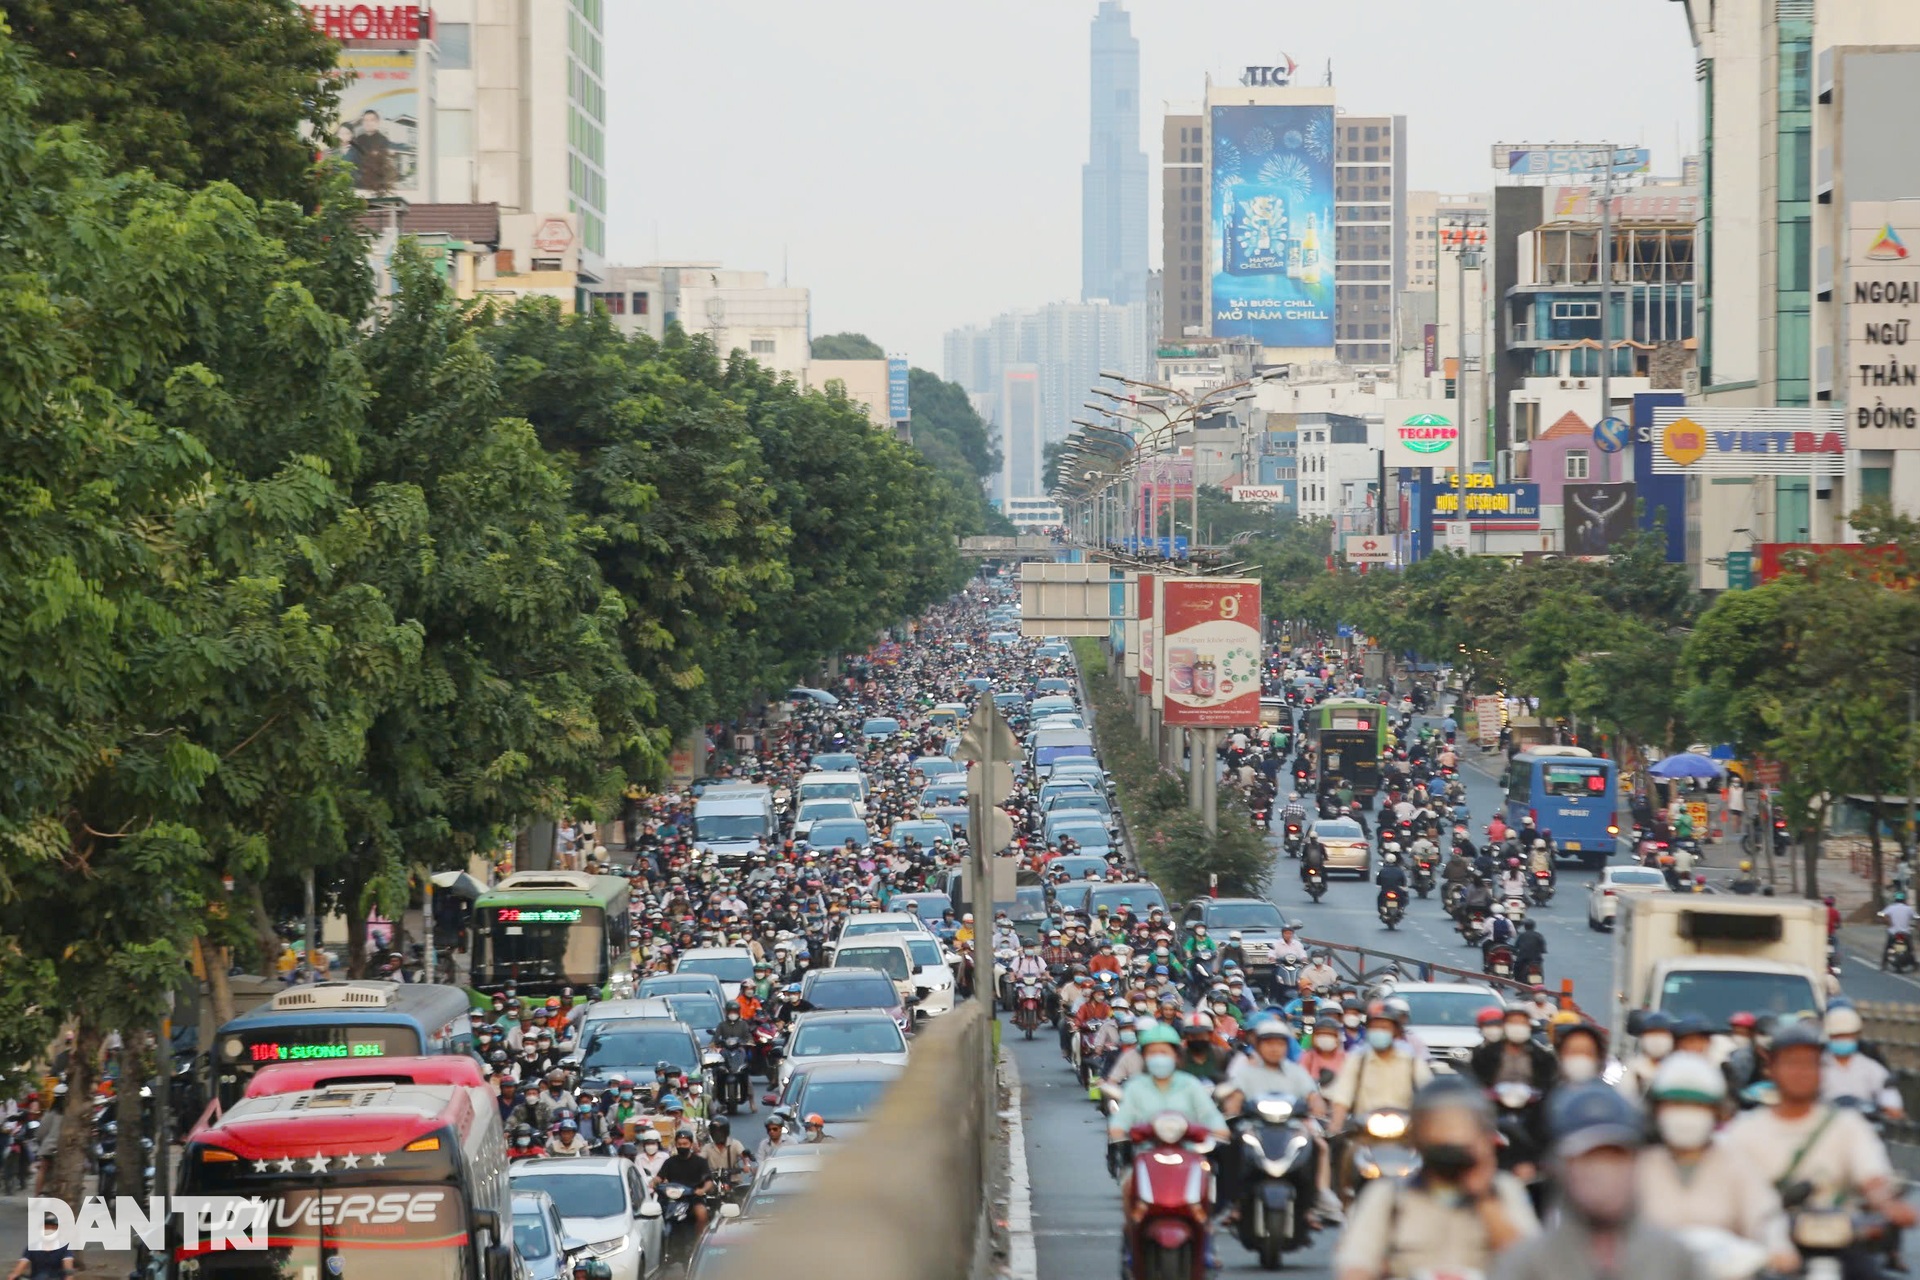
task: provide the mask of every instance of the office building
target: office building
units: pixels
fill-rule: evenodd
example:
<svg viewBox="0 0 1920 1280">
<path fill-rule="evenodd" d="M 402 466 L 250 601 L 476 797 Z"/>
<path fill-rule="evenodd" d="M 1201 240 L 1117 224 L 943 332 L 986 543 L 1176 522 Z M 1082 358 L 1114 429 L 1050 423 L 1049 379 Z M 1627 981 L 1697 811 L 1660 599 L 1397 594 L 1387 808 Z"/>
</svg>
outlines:
<svg viewBox="0 0 1920 1280">
<path fill-rule="evenodd" d="M 1396 357 L 1396 306 L 1399 293 L 1407 287 L 1407 129 L 1405 116 L 1342 116 L 1337 117 L 1335 161 L 1336 289 L 1337 359 L 1350 366 L 1390 371 Z"/>
<path fill-rule="evenodd" d="M 1207 331 L 1205 297 L 1207 220 L 1206 196 L 1205 117 L 1196 110 L 1166 114 L 1162 126 L 1162 315 L 1159 332 L 1164 339 L 1173 340 L 1203 336 Z"/>
<path fill-rule="evenodd" d="M 1139 46 L 1120 0 L 1102 0 L 1091 25 L 1089 160 L 1083 168 L 1082 260 L 1083 264 L 1082 300 L 1125 304 L 1143 301 L 1147 270 L 1147 162 L 1140 145 Z"/>
<path fill-rule="evenodd" d="M 725 269 L 718 262 L 693 261 L 604 268 L 602 280 L 589 288 L 592 303 L 613 318 L 616 326 L 629 333 L 644 333 L 658 340 L 674 322 L 690 333 L 706 333 L 723 359 L 737 349 L 777 372 L 791 374 L 805 385 L 810 357 L 810 290 L 769 284 L 766 272 Z"/>
<path fill-rule="evenodd" d="M 1686 6 L 1700 80 L 1703 194 L 1698 349 L 1699 394 L 1688 397 L 1686 412 L 1771 410 L 1769 425 L 1824 436 L 1847 427 L 1860 405 L 1909 396 L 1859 384 L 1845 326 L 1850 280 L 1874 266 L 1849 238 L 1859 218 L 1893 217 L 1893 202 L 1920 198 L 1920 41 L 1920 5 L 1873 0 L 1694 0 Z M 1845 518 L 1866 499 L 1887 499 L 1906 513 L 1920 512 L 1920 451 L 1876 433 L 1853 431 L 1839 475 L 1794 456 L 1757 456 L 1745 476 L 1716 474 L 1710 487 L 1688 476 L 1688 560 L 1702 588 L 1726 586 L 1728 555 L 1755 542 L 1842 541 L 1853 537 Z"/>
</svg>

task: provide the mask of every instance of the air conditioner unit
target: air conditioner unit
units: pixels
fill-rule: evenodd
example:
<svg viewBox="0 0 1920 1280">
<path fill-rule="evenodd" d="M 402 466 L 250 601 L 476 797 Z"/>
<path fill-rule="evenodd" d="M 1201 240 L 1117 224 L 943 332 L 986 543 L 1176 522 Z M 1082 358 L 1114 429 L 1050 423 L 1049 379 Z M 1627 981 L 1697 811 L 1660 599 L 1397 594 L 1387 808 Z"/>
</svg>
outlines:
<svg viewBox="0 0 1920 1280">
<path fill-rule="evenodd" d="M 318 983 L 293 987 L 274 996 L 270 1006 L 276 1010 L 316 1009 L 383 1008 L 391 1004 L 398 992 L 398 983 L 378 981 L 324 981 Z"/>
<path fill-rule="evenodd" d="M 595 887 L 595 877 L 582 872 L 552 871 L 529 871 L 510 874 L 495 887 L 502 889 L 589 891 Z"/>
</svg>

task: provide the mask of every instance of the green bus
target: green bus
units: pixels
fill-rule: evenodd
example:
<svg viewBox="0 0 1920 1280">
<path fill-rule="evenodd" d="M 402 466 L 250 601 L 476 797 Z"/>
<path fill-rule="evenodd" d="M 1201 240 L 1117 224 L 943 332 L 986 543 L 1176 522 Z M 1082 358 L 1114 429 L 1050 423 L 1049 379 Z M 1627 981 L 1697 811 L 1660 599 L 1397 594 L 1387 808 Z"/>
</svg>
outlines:
<svg viewBox="0 0 1920 1280">
<path fill-rule="evenodd" d="M 1383 763 L 1391 742 L 1388 712 L 1384 706 L 1357 698 L 1331 698 L 1310 709 L 1310 723 L 1316 742 L 1316 792 L 1322 796 L 1338 791 L 1344 782 L 1368 809 L 1383 786 Z"/>
<path fill-rule="evenodd" d="M 566 871 L 530 871 L 511 874 L 474 903 L 471 983 L 476 990 L 491 994 L 512 981 L 522 996 L 559 995 L 565 987 L 590 998 L 603 992 L 613 997 L 629 993 L 633 980 L 629 915 L 630 887 L 625 878 Z"/>
</svg>

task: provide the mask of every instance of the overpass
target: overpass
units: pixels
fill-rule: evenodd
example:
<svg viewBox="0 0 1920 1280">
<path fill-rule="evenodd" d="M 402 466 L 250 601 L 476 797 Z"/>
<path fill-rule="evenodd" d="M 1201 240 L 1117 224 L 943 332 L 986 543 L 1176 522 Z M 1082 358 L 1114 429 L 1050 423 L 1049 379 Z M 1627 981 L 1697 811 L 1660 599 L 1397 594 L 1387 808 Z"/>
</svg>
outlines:
<svg viewBox="0 0 1920 1280">
<path fill-rule="evenodd" d="M 1045 535 L 996 536 L 965 537 L 958 541 L 961 555 L 977 559 L 1020 560 L 1035 559 L 1052 560 L 1060 553 L 1069 549 L 1068 545 Z"/>
</svg>

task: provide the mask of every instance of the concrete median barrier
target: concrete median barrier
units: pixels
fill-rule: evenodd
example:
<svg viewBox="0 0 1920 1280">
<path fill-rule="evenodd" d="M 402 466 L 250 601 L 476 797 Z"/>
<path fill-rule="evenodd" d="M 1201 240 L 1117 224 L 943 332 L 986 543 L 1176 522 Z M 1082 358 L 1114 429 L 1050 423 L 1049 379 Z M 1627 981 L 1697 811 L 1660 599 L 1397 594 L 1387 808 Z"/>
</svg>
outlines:
<svg viewBox="0 0 1920 1280">
<path fill-rule="evenodd" d="M 835 1149 L 806 1188 L 782 1203 L 778 1215 L 728 1250 L 719 1273 L 726 1280 L 847 1280 L 964 1280 L 982 1270 L 988 1251 L 993 1100 L 997 1086 L 990 1068 L 992 1023 L 976 1001 L 969 1001 L 930 1022 L 913 1041 L 909 1066 L 861 1132 L 832 1144 Z"/>
</svg>

